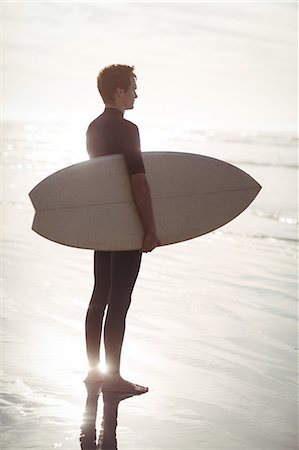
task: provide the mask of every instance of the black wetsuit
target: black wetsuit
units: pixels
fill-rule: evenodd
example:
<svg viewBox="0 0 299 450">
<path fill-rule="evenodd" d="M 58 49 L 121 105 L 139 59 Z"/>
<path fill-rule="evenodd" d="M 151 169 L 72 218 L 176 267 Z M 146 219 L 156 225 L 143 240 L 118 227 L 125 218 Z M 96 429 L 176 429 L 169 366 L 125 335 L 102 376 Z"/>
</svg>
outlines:
<svg viewBox="0 0 299 450">
<path fill-rule="evenodd" d="M 121 349 L 125 330 L 125 319 L 131 300 L 131 296 L 140 266 L 142 252 L 136 251 L 108 252 L 94 251 L 94 274 L 95 282 L 93 292 L 86 316 L 86 344 L 89 362 L 91 367 L 97 366 L 99 359 L 100 344 L 103 318 L 106 305 L 108 306 L 104 329 L 104 338 L 107 370 L 111 373 L 119 373 Z M 124 119 L 122 111 L 112 108 L 106 108 L 104 112 L 89 125 L 87 132 L 87 150 L 90 158 L 112 154 L 123 153 L 129 175 L 145 172 L 140 148 L 140 142 L 138 129 L 136 125 Z"/>
</svg>

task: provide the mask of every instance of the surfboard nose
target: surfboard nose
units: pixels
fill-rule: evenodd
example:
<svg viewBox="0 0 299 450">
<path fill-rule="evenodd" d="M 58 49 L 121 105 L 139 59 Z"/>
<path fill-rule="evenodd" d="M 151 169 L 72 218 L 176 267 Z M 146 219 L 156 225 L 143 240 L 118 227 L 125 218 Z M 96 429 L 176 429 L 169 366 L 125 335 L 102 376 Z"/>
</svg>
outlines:
<svg viewBox="0 0 299 450">
<path fill-rule="evenodd" d="M 251 178 L 254 184 L 254 189 L 255 187 L 256 192 L 252 200 L 253 201 L 262 189 L 262 185 L 258 182 L 252 177 Z"/>
</svg>

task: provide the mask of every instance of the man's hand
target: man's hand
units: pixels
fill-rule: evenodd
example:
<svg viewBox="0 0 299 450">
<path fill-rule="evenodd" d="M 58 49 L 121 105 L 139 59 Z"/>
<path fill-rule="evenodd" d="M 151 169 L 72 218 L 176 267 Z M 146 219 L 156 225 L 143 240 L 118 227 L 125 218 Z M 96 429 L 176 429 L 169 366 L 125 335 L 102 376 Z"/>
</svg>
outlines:
<svg viewBox="0 0 299 450">
<path fill-rule="evenodd" d="M 155 232 L 147 232 L 144 237 L 143 245 L 141 251 L 144 252 L 150 252 L 155 248 L 160 245 L 161 245 L 161 243 Z"/>
</svg>

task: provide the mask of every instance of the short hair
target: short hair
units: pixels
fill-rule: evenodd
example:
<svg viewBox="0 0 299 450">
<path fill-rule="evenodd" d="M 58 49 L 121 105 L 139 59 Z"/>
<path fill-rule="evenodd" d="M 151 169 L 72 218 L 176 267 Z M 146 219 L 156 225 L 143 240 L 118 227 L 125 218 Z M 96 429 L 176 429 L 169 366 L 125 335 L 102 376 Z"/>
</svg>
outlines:
<svg viewBox="0 0 299 450">
<path fill-rule="evenodd" d="M 107 66 L 100 71 L 97 77 L 97 86 L 104 103 L 106 103 L 113 100 L 115 92 L 117 88 L 121 88 L 127 91 L 130 86 L 131 77 L 137 78 L 134 72 L 134 66 L 123 65 L 119 64 L 112 64 L 114 65 Z"/>
</svg>

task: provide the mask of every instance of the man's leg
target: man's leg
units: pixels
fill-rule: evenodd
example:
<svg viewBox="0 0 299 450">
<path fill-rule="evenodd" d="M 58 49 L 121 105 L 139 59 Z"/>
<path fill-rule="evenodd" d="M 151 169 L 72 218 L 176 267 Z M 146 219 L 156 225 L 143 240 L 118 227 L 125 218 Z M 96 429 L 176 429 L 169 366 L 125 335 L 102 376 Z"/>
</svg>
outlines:
<svg viewBox="0 0 299 450">
<path fill-rule="evenodd" d="M 142 394 L 148 391 L 148 388 L 140 386 L 123 379 L 120 375 L 120 366 L 121 352 L 125 328 L 125 322 L 126 316 L 131 300 L 131 296 L 138 274 L 140 266 L 142 253 L 137 251 L 129 252 L 115 252 L 112 254 L 111 267 L 111 288 L 107 313 L 104 331 L 104 337 L 106 356 L 106 363 L 108 372 L 104 382 L 103 391 L 120 392 L 134 395 L 138 394 Z"/>
<path fill-rule="evenodd" d="M 85 323 L 86 345 L 87 355 L 90 368 L 94 369 L 98 367 L 99 361 L 100 344 L 103 318 L 105 308 L 108 302 L 108 298 L 110 289 L 110 274 L 111 252 L 94 251 L 94 288 L 87 312 Z"/>
<path fill-rule="evenodd" d="M 142 253 L 137 251 L 125 251 L 121 252 L 113 252 L 111 256 L 111 288 L 109 298 L 109 303 L 105 323 L 104 336 L 107 370 L 109 374 L 119 374 L 120 368 L 120 363 L 121 351 L 125 329 L 125 324 L 126 316 L 131 300 L 131 296 L 139 271 Z"/>
</svg>

